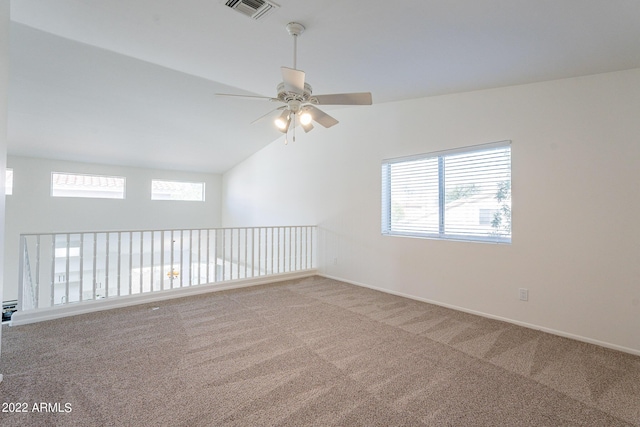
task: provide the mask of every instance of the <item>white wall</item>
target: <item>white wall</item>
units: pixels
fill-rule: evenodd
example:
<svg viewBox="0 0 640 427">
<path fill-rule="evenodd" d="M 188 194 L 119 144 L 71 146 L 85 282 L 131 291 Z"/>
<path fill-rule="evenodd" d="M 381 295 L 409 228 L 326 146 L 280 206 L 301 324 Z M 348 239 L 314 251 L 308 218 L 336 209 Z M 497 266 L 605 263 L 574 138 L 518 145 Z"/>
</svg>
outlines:
<svg viewBox="0 0 640 427">
<path fill-rule="evenodd" d="M 331 110 L 342 123 L 331 129 L 317 128 L 309 134 L 298 133 L 296 143 L 275 142 L 223 175 L 223 225 L 319 224 L 320 230 L 320 269 L 325 275 L 502 318 L 640 354 L 640 163 L 640 69 L 629 71 L 362 107 Z M 513 239 L 511 246 L 380 236 L 380 168 L 382 159 L 490 142 L 512 139 Z M 529 302 L 518 301 L 518 288 L 529 288 Z"/>
<path fill-rule="evenodd" d="M 6 197 L 6 220 L 4 300 L 18 299 L 18 264 L 19 234 L 24 233 L 35 233 L 81 231 L 196 228 L 215 228 L 221 225 L 221 175 L 135 168 L 9 156 L 6 166 L 14 170 L 13 195 Z M 126 200 L 103 199 L 55 198 L 50 196 L 52 171 L 120 176 L 126 177 Z M 165 201 L 151 201 L 151 179 L 161 179 L 182 181 L 205 182 L 205 202 Z"/>
<path fill-rule="evenodd" d="M 4 190 L 5 163 L 7 142 L 7 104 L 8 84 L 9 62 L 9 44 L 10 2 L 7 0 L 0 0 L 0 277 L 2 277 L 3 271 L 3 258 L 2 253 L 4 238 L 4 211 L 5 213 Z M 0 301 L 3 301 L 3 286 L 0 284 Z M 3 373 L 0 373 L 0 382 L 2 382 Z M 0 344 L 2 332 L 0 326 Z"/>
</svg>

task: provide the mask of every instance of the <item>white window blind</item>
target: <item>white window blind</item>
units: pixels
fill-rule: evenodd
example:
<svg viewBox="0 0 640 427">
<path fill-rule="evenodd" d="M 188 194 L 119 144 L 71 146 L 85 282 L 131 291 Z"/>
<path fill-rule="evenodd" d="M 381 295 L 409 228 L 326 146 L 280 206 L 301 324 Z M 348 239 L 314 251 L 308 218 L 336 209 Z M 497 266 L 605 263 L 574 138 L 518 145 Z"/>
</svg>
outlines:
<svg viewBox="0 0 640 427">
<path fill-rule="evenodd" d="M 382 234 L 509 243 L 511 240 L 511 153 L 509 141 L 468 148 L 388 160 L 382 162 Z"/>
</svg>

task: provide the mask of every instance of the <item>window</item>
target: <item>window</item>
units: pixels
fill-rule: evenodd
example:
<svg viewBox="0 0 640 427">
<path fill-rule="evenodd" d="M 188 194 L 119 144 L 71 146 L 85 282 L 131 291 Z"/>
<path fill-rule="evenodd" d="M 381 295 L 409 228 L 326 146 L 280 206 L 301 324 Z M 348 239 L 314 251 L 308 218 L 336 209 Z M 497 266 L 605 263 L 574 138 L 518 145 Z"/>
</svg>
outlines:
<svg viewBox="0 0 640 427">
<path fill-rule="evenodd" d="M 125 199 L 125 185 L 126 181 L 124 177 L 104 176 L 52 172 L 52 180 L 51 195 L 54 197 L 69 197 L 92 198 Z"/>
<path fill-rule="evenodd" d="M 510 140 L 475 147 L 382 161 L 382 234 L 391 235 L 507 243 L 511 243 L 511 159 Z"/>
<path fill-rule="evenodd" d="M 5 189 L 5 195 L 12 195 L 13 185 L 13 169 L 6 168 Z"/>
<path fill-rule="evenodd" d="M 152 200 L 163 200 L 186 201 L 205 201 L 205 183 L 201 182 L 180 182 L 174 181 L 152 180 L 152 192 L 151 196 Z"/>
</svg>

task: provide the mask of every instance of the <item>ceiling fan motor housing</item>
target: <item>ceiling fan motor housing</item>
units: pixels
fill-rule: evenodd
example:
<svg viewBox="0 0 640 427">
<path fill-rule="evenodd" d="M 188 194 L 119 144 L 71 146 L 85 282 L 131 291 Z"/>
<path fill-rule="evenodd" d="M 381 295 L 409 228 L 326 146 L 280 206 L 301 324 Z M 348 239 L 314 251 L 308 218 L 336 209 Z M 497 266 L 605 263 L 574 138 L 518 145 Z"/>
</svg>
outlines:
<svg viewBox="0 0 640 427">
<path fill-rule="evenodd" d="M 304 82 L 304 90 L 302 94 L 295 92 L 286 90 L 284 81 L 277 86 L 277 98 L 288 105 L 290 110 L 294 113 L 298 111 L 303 104 L 315 104 L 314 99 L 312 96 L 312 87 L 308 83 Z"/>
</svg>

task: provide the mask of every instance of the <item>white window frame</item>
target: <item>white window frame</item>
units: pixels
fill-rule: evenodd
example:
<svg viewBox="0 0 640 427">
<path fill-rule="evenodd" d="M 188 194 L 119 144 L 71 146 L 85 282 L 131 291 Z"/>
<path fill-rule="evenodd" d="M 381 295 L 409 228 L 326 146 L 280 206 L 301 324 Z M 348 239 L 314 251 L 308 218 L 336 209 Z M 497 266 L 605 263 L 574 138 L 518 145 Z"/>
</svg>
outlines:
<svg viewBox="0 0 640 427">
<path fill-rule="evenodd" d="M 205 200 L 206 189 L 205 182 L 179 181 L 173 180 L 153 179 L 151 183 L 151 200 L 158 201 L 187 201 L 204 202 Z M 183 184 L 186 185 L 196 185 L 200 186 L 200 198 L 184 198 L 184 193 L 177 193 L 171 194 L 167 197 L 162 193 L 155 190 L 154 188 L 157 183 L 166 184 L 170 186 L 176 186 L 178 187 Z"/>
<path fill-rule="evenodd" d="M 510 244 L 512 239 L 511 220 L 511 141 L 501 141 L 492 143 L 391 159 L 382 160 L 382 200 L 381 231 L 383 235 L 438 239 Z M 475 230 L 458 230 L 454 232 L 448 232 L 445 219 L 447 206 L 447 198 L 445 182 L 445 176 L 447 165 L 447 158 L 453 159 L 457 156 L 493 151 L 497 152 L 501 149 L 508 149 L 508 161 L 506 155 L 500 164 L 500 174 L 508 174 L 508 201 L 494 200 L 508 211 L 503 218 L 508 218 L 508 226 L 500 227 L 495 226 L 493 231 Z M 430 227 L 416 219 L 415 228 L 410 219 L 406 220 L 410 225 L 405 227 L 393 223 L 392 198 L 399 197 L 400 192 L 392 193 L 393 165 L 401 167 L 406 164 L 407 170 L 402 173 L 402 182 L 408 185 L 418 184 L 428 188 L 438 196 L 429 196 L 431 215 L 438 215 L 430 220 L 430 224 L 435 223 L 437 218 L 437 224 Z M 430 175 L 431 179 L 422 179 L 418 172 L 414 173 L 410 168 L 412 164 L 423 160 L 432 164 L 421 169 L 424 177 L 425 170 Z M 490 190 L 484 189 L 482 194 L 487 199 L 491 199 L 487 195 Z M 401 205 L 400 208 L 410 208 L 409 204 Z M 467 206 L 475 206 L 470 201 Z M 423 211 L 427 210 L 424 206 L 420 206 Z M 501 182 L 505 182 L 504 178 L 500 178 Z M 495 185 L 498 181 L 490 183 Z M 432 213 L 437 210 L 437 214 Z"/>
<path fill-rule="evenodd" d="M 78 198 L 107 199 L 124 200 L 126 197 L 126 178 L 118 176 L 99 175 L 67 172 L 54 172 L 51 173 L 51 196 L 58 198 Z M 79 186 L 76 188 L 71 187 L 65 190 L 66 189 L 57 188 L 55 184 L 56 179 L 56 175 L 62 176 L 91 178 L 103 182 L 112 180 L 115 182 L 121 182 L 122 186 L 117 186 L 116 188 L 122 188 L 122 191 L 98 191 L 91 194 L 86 193 L 92 186 Z"/>
</svg>

